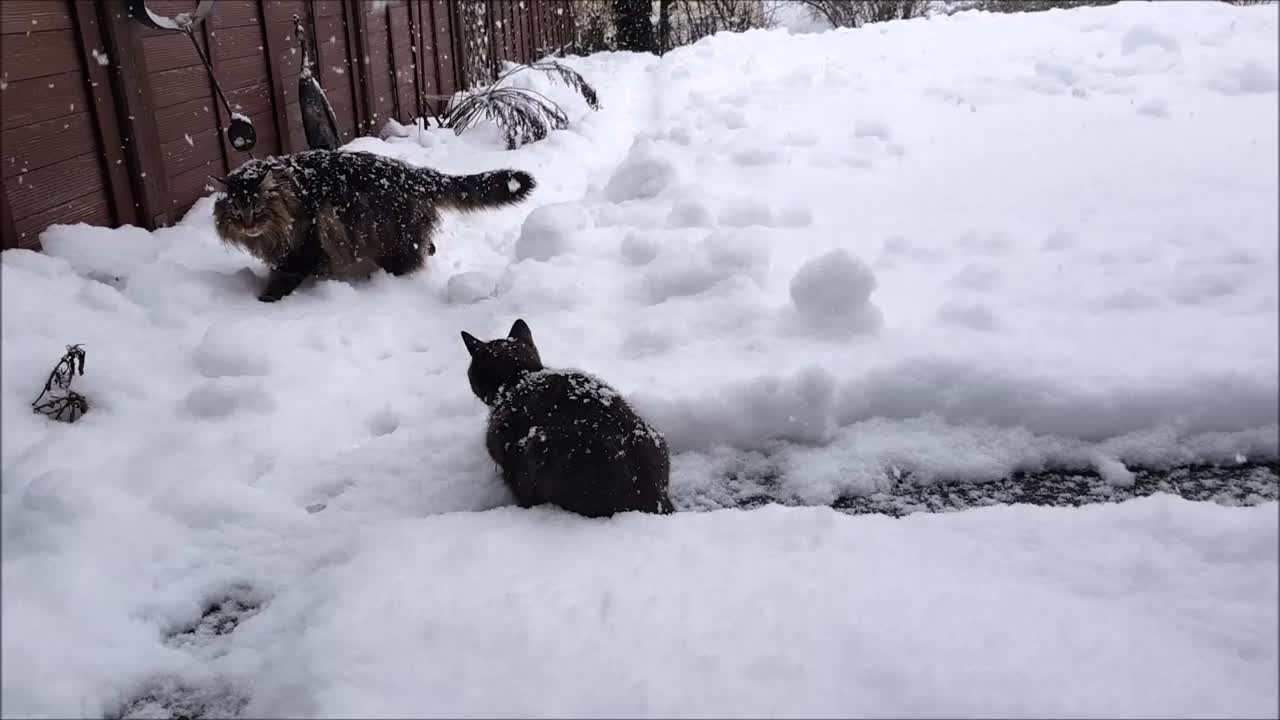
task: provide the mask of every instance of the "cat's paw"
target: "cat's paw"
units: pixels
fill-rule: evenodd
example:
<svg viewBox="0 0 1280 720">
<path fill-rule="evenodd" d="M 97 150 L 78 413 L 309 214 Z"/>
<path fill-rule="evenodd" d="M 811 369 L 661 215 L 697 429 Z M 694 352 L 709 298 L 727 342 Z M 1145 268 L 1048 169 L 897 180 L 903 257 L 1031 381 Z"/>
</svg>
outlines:
<svg viewBox="0 0 1280 720">
<path fill-rule="evenodd" d="M 426 248 L 426 252 L 427 256 L 433 256 L 436 252 L 436 247 L 434 242 L 428 242 Z"/>
<path fill-rule="evenodd" d="M 262 302 L 276 302 L 280 300 L 281 296 L 275 294 L 269 293 L 264 292 L 257 297 L 258 300 Z"/>
</svg>

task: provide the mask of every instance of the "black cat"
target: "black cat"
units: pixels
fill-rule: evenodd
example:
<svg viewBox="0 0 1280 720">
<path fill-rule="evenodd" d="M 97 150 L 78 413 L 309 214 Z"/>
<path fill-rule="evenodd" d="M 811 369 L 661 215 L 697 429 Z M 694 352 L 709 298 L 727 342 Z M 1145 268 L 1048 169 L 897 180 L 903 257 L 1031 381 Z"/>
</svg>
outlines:
<svg viewBox="0 0 1280 720">
<path fill-rule="evenodd" d="M 490 409 L 486 446 L 521 507 L 550 503 L 591 518 L 629 511 L 665 514 L 674 511 L 668 495 L 669 455 L 665 437 L 642 419 L 616 391 L 595 377 L 577 370 L 544 368 L 526 322 L 517 319 L 506 338 L 484 342 L 464 331 L 460 333 L 472 359 L 467 373 L 473 391 Z"/>
</svg>

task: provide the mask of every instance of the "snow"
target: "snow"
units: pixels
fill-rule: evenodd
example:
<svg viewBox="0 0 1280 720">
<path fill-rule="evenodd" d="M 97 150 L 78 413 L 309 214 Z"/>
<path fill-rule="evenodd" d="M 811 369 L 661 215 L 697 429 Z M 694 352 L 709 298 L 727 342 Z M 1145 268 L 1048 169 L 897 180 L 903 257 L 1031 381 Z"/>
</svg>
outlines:
<svg viewBox="0 0 1280 720">
<path fill-rule="evenodd" d="M 882 322 L 882 312 L 869 300 L 876 285 L 876 279 L 872 270 L 866 263 L 854 258 L 845 248 L 839 248 L 809 260 L 796 271 L 789 284 L 791 300 L 804 324 L 817 328 L 862 332 L 875 332 Z"/>
<path fill-rule="evenodd" d="M 524 219 L 515 248 L 515 257 L 517 261 L 528 259 L 547 261 L 558 255 L 570 252 L 575 234 L 590 227 L 593 220 L 580 203 L 557 203 L 536 208 Z"/>
<path fill-rule="evenodd" d="M 451 304 L 465 304 L 474 303 L 493 296 L 496 286 L 495 280 L 490 274 L 479 271 L 469 271 L 456 274 L 449 278 L 446 288 L 446 300 Z"/>
<path fill-rule="evenodd" d="M 1164 496 L 1070 509 L 999 507 L 945 515 L 850 516 L 822 507 L 733 508 L 753 483 L 799 506 L 881 491 L 893 479 L 995 481 L 1015 472 L 1074 467 L 1124 488 L 1139 469 L 1279 458 L 1276 5 L 1238 8 L 1222 3 L 1129 3 L 1061 12 L 1002 15 L 970 12 L 843 31 L 722 34 L 658 58 L 614 52 L 568 60 L 601 92 L 599 113 L 551 80 L 526 80 L 567 108 L 571 127 L 509 153 L 493 126 L 359 138 L 347 146 L 461 174 L 511 167 L 531 172 L 539 186 L 520 206 L 444 218 L 426 271 L 409 277 L 308 283 L 279 304 L 257 302 L 266 269 L 215 238 L 208 197 L 171 229 L 51 227 L 42 254 L 12 249 L 1 254 L 2 714 L 84 717 L 117 711 L 150 693 L 168 705 L 130 705 L 135 713 L 202 707 L 206 716 L 802 716 L 913 715 L 1274 716 L 1277 700 L 1277 503 L 1232 508 Z M 459 329 L 496 338 L 519 316 L 529 320 L 545 364 L 597 373 L 668 437 L 675 515 L 586 520 L 548 509 L 516 509 L 483 450 L 485 408 L 470 391 Z M 74 426 L 49 422 L 28 408 L 66 344 L 84 343 L 87 373 L 74 381 L 92 407 Z M 232 597 L 245 619 L 227 634 L 199 624 L 204 609 Z"/>
</svg>

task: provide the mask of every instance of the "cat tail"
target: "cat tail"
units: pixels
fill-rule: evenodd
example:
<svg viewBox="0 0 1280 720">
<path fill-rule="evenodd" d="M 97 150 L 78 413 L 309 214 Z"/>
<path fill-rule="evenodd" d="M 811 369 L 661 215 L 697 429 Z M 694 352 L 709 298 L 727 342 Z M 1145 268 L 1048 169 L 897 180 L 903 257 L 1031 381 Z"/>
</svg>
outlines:
<svg viewBox="0 0 1280 720">
<path fill-rule="evenodd" d="M 523 200 L 537 185 L 530 173 L 518 170 L 505 169 L 469 175 L 442 176 L 441 186 L 435 198 L 436 205 L 461 211 L 474 211 L 517 204 Z"/>
</svg>

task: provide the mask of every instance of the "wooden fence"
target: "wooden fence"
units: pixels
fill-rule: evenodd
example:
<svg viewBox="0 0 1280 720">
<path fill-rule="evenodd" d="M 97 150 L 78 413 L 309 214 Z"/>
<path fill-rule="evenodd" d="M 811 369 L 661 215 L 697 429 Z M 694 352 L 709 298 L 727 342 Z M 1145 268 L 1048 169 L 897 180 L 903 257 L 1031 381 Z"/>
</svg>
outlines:
<svg viewBox="0 0 1280 720">
<path fill-rule="evenodd" d="M 223 131 L 229 119 L 191 42 L 185 33 L 150 29 L 129 16 L 123 0 L 0 0 L 0 239 L 5 247 L 38 247 L 38 235 L 51 224 L 80 222 L 153 228 L 173 224 L 206 190 L 209 175 L 224 175 L 251 157 L 232 148 Z M 219 0 L 195 33 L 232 108 L 251 119 L 259 136 L 253 157 L 306 149 L 297 95 L 302 54 L 294 39 L 293 14 L 302 17 L 314 50 L 313 66 L 337 115 L 342 140 L 379 132 L 389 117 L 405 122 L 440 109 L 441 101 L 430 98 L 491 81 L 501 60 L 528 62 L 567 47 L 573 38 L 571 0 Z M 147 7 L 164 17 L 194 10 L 198 0 L 147 0 Z"/>
</svg>

